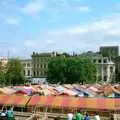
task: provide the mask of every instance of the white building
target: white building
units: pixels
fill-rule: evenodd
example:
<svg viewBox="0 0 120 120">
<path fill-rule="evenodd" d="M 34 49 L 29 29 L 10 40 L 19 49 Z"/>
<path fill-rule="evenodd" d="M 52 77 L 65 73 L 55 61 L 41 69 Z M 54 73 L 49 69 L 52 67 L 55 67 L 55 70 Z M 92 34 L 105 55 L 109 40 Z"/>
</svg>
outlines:
<svg viewBox="0 0 120 120">
<path fill-rule="evenodd" d="M 8 59 L 7 57 L 1 57 L 0 55 L 0 63 L 1 67 L 0 65 L 2 71 L 5 72 L 7 71 L 7 67 Z"/>
<path fill-rule="evenodd" d="M 21 61 L 24 68 L 24 74 L 25 78 L 29 78 L 33 77 L 33 72 L 32 67 L 33 69 L 32 64 L 32 60 L 28 59 L 29 60 L 23 60 Z"/>
<path fill-rule="evenodd" d="M 0 61 L 2 64 L 2 66 L 7 65 L 8 61 L 8 59 L 9 58 L 5 57 L 0 56 Z"/>
<path fill-rule="evenodd" d="M 97 67 L 97 76 L 96 74 L 97 81 L 101 80 L 106 82 L 110 82 L 110 81 L 115 79 L 115 63 L 109 59 L 107 58 L 109 57 L 94 57 L 93 59 L 93 63 L 95 63 Z"/>
</svg>

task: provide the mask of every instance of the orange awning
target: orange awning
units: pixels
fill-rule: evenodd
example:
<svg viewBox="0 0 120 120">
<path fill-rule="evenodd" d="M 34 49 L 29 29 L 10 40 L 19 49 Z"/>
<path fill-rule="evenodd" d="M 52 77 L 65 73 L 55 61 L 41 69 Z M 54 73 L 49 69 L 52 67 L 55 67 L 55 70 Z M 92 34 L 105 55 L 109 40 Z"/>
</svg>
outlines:
<svg viewBox="0 0 120 120">
<path fill-rule="evenodd" d="M 11 95 L 13 96 L 10 96 L 9 100 L 5 102 L 6 105 L 10 105 L 21 106 L 25 106 L 30 99 L 30 97 L 29 96 L 25 96 L 21 95 L 20 96 L 16 95 Z"/>
<path fill-rule="evenodd" d="M 26 105 L 27 103 L 30 99 L 30 97 L 29 96 L 25 96 L 11 95 L 0 95 L 0 104 L 3 105 L 9 105 L 22 106 Z"/>
<path fill-rule="evenodd" d="M 10 97 L 10 95 L 2 94 L 0 94 L 0 105 L 4 105 L 6 101 L 8 101 Z"/>
<path fill-rule="evenodd" d="M 47 99 L 47 97 L 43 96 L 32 96 L 32 97 L 29 102 L 28 105 L 31 106 L 45 106 Z"/>
<path fill-rule="evenodd" d="M 88 109 L 103 110 L 101 109 L 106 110 L 120 110 L 120 99 L 116 99 L 102 98 L 81 98 L 77 97 L 61 96 L 33 96 L 28 104 L 30 106 L 44 106 L 44 107 L 48 106 L 52 108 L 57 108 L 55 107 L 60 108 L 62 107 L 67 108 L 77 108 Z"/>
</svg>

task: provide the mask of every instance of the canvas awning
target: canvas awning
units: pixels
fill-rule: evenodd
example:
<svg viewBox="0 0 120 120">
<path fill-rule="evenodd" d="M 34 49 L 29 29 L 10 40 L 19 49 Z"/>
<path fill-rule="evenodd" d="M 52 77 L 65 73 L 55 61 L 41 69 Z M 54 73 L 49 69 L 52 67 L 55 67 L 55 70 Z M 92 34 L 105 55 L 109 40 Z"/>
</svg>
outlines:
<svg viewBox="0 0 120 120">
<path fill-rule="evenodd" d="M 39 106 L 43 107 L 60 108 L 76 108 L 87 109 L 104 110 L 120 110 L 120 99 L 116 99 L 102 98 L 81 98 L 77 97 L 61 96 L 31 96 L 33 97 L 26 96 L 20 95 L 22 96 L 14 95 L 9 95 L 1 94 L 0 97 L 0 105 L 6 105 L 23 106 L 27 105 L 28 106 Z"/>
<path fill-rule="evenodd" d="M 57 108 L 55 107 L 62 108 L 75 108 L 90 109 L 109 110 L 120 110 L 120 99 L 110 99 L 106 98 L 108 99 L 104 98 L 80 98 L 76 97 L 60 96 L 33 96 L 29 102 L 28 105 L 31 106 L 39 106 L 48 107 L 46 106 L 53 108 Z"/>
<path fill-rule="evenodd" d="M 8 101 L 10 96 L 5 94 L 0 94 L 0 105 L 4 105 L 6 101 Z"/>
<path fill-rule="evenodd" d="M 21 106 L 25 106 L 28 102 L 30 99 L 30 97 L 29 96 L 25 96 L 11 95 L 0 95 L 0 104 L 3 105 L 7 105 L 5 106 L 10 105 Z"/>
<path fill-rule="evenodd" d="M 5 102 L 6 105 L 10 105 L 21 106 L 25 106 L 28 102 L 30 99 L 30 97 L 29 96 L 25 96 L 21 95 L 22 96 L 12 95 L 9 99 L 9 100 Z"/>
</svg>

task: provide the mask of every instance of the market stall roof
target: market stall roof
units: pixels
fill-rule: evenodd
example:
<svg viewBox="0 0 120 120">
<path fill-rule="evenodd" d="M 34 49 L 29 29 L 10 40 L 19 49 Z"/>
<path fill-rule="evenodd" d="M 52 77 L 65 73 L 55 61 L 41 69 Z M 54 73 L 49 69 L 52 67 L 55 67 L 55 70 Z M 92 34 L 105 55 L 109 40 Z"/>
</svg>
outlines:
<svg viewBox="0 0 120 120">
<path fill-rule="evenodd" d="M 10 97 L 9 95 L 4 94 L 0 94 L 0 105 L 4 105 L 6 101 L 8 101 Z"/>
<path fill-rule="evenodd" d="M 0 104 L 3 105 L 7 105 L 5 106 L 10 105 L 21 106 L 25 106 L 28 102 L 30 99 L 30 97 L 29 96 L 25 96 L 11 95 L 0 95 Z"/>
<path fill-rule="evenodd" d="M 25 106 L 30 99 L 30 96 L 26 96 L 20 95 L 22 96 L 13 95 L 11 96 L 10 96 L 9 100 L 5 102 L 6 105 L 10 105 L 21 106 Z"/>
<path fill-rule="evenodd" d="M 58 107 L 59 108 L 75 108 L 90 109 L 98 109 L 101 110 L 99 109 L 103 110 L 101 109 L 110 110 L 120 110 L 120 99 L 115 99 L 99 98 L 80 98 L 76 97 L 60 96 L 33 96 L 29 102 L 28 105 L 31 106 L 41 106 L 45 107 L 48 106 L 54 108 Z"/>
<path fill-rule="evenodd" d="M 17 91 L 9 87 L 3 87 L 5 88 L 0 88 L 0 93 L 5 94 L 6 94 L 10 95 L 15 93 Z"/>
</svg>

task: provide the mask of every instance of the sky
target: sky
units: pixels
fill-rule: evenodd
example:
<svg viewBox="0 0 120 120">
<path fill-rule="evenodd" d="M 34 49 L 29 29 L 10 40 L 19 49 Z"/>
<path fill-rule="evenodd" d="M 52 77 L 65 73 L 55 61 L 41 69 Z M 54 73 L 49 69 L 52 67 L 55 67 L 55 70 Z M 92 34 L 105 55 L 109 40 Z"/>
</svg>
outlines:
<svg viewBox="0 0 120 120">
<path fill-rule="evenodd" d="M 0 56 L 7 56 L 8 54 L 13 57 L 30 58 L 33 51 L 38 52 L 52 52 L 52 51 L 73 53 L 72 52 L 80 53 L 92 50 L 93 51 L 98 51 L 100 46 L 115 46 L 120 44 L 120 0 L 0 0 Z"/>
</svg>

